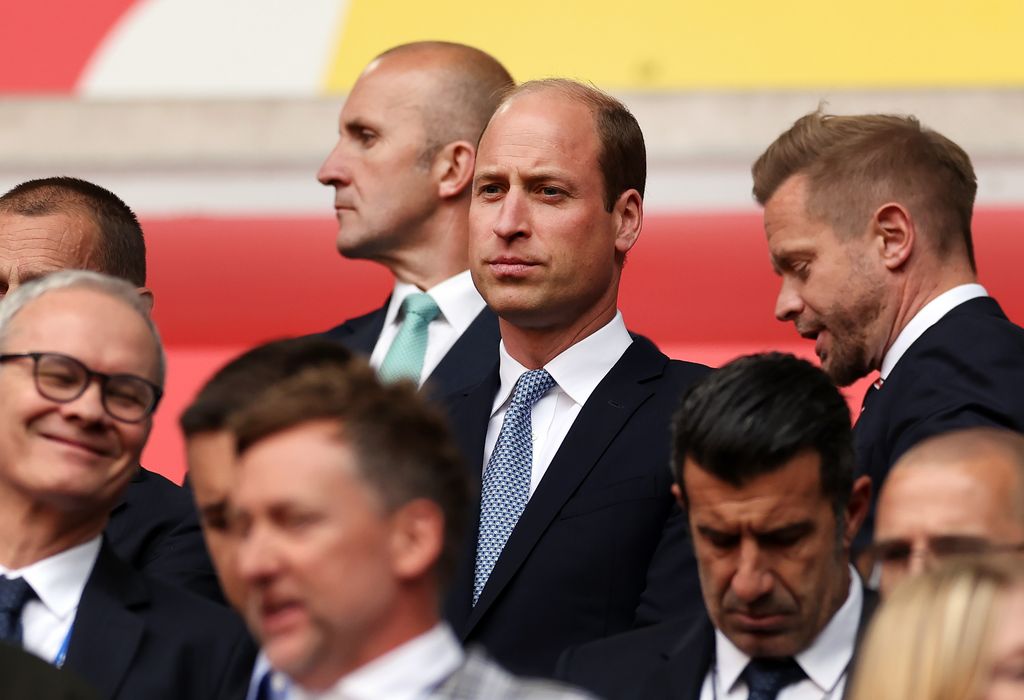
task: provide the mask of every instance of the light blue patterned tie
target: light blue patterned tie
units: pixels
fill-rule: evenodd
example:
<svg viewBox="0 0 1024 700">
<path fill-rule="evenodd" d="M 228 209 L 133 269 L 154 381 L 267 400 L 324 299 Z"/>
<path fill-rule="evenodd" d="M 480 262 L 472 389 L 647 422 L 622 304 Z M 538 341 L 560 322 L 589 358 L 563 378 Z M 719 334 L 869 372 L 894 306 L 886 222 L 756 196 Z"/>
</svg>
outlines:
<svg viewBox="0 0 1024 700">
<path fill-rule="evenodd" d="M 532 409 L 536 402 L 555 385 L 555 381 L 545 369 L 538 369 L 522 373 L 513 390 L 511 401 L 505 414 L 497 441 L 484 471 L 475 570 L 473 601 L 475 605 L 509 537 L 528 501 L 533 457 L 532 442 Z"/>
<path fill-rule="evenodd" d="M 403 322 L 388 351 L 377 373 L 383 381 L 388 382 L 400 379 L 409 379 L 419 382 L 427 346 L 429 324 L 438 316 L 440 310 L 435 300 L 428 293 L 413 293 L 404 299 L 401 306 Z"/>
</svg>

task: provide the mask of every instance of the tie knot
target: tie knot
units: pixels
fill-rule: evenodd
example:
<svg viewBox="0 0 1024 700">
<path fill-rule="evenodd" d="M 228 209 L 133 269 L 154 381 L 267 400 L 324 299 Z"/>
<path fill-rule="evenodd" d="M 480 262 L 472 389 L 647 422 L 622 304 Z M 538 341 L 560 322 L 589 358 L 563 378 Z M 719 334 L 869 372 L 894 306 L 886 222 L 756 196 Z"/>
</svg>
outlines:
<svg viewBox="0 0 1024 700">
<path fill-rule="evenodd" d="M 428 293 L 414 293 L 409 295 L 404 299 L 401 307 L 403 312 L 406 316 L 413 314 L 419 317 L 428 323 L 436 318 L 440 312 L 440 310 L 435 300 Z"/>
<path fill-rule="evenodd" d="M 792 656 L 779 658 L 754 658 L 748 664 L 743 674 L 749 689 L 749 700 L 775 700 L 781 689 L 805 679 L 806 675 L 802 669 Z"/>
<path fill-rule="evenodd" d="M 0 612 L 9 614 L 14 613 L 19 614 L 27 601 L 35 595 L 34 591 L 28 583 L 22 578 L 10 579 L 4 576 L 0 576 Z"/>
<path fill-rule="evenodd" d="M 511 405 L 531 408 L 535 403 L 555 385 L 555 381 L 544 368 L 524 372 L 518 379 L 513 391 Z"/>
</svg>

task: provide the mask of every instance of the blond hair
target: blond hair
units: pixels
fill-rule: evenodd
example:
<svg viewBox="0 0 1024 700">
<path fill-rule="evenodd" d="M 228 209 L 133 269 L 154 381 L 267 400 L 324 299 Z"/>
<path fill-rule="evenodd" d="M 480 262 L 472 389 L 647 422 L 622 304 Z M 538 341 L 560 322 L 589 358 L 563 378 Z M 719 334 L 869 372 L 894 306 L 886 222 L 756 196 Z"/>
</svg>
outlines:
<svg viewBox="0 0 1024 700">
<path fill-rule="evenodd" d="M 872 621 L 861 651 L 852 687 L 851 700 L 971 700 L 982 696 L 992 665 L 990 642 L 997 615 L 997 606 L 1009 589 L 1024 585 L 1024 561 L 1018 557 L 989 556 L 957 560 L 905 581 L 893 592 Z"/>
</svg>

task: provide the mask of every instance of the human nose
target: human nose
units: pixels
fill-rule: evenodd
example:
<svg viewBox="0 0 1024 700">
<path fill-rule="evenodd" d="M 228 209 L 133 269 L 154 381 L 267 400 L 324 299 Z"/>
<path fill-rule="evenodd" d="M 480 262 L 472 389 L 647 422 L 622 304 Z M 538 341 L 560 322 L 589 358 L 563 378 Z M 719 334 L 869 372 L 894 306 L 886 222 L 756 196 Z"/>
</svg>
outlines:
<svg viewBox="0 0 1024 700">
<path fill-rule="evenodd" d="M 271 537 L 269 537 L 264 526 L 254 525 L 238 536 L 236 558 L 235 563 L 238 575 L 246 582 L 251 584 L 266 580 L 271 577 L 277 568 L 279 559 Z"/>
<path fill-rule="evenodd" d="M 497 215 L 492 230 L 498 236 L 505 239 L 530 236 L 529 216 L 528 207 L 524 197 L 515 190 L 510 190 L 501 201 Z"/>
<path fill-rule="evenodd" d="M 86 423 L 97 423 L 103 420 L 107 415 L 103 403 L 101 382 L 94 377 L 85 379 L 87 383 L 81 394 L 73 400 L 61 404 L 64 414 L 70 418 L 76 418 Z"/>
<path fill-rule="evenodd" d="M 776 318 L 780 321 L 791 321 L 798 317 L 803 310 L 803 302 L 792 281 L 783 276 L 779 292 L 776 300 L 775 313 Z"/>
<path fill-rule="evenodd" d="M 343 142 L 340 138 L 335 146 L 330 152 L 319 169 L 317 174 L 317 178 L 320 183 L 327 186 L 339 184 L 349 184 L 351 180 L 343 147 Z"/>
<path fill-rule="evenodd" d="M 741 602 L 749 604 L 758 600 L 771 591 L 773 584 L 773 575 L 766 567 L 758 546 L 753 542 L 741 544 L 736 570 L 733 575 L 731 583 L 731 588 L 734 594 Z"/>
</svg>

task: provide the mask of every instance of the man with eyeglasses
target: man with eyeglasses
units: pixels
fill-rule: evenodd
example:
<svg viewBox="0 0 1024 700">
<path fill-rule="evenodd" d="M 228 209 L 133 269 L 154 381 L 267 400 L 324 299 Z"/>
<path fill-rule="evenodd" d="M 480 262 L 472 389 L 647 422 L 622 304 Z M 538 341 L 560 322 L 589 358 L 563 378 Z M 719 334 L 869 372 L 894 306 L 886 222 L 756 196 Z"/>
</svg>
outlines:
<svg viewBox="0 0 1024 700">
<path fill-rule="evenodd" d="M 885 597 L 905 576 L 918 574 L 938 560 L 954 556 L 1011 550 L 1024 551 L 1024 436 L 1008 429 L 972 428 L 944 434 L 922 442 L 906 453 L 894 466 L 879 496 L 873 551 L 880 592 Z"/>
<path fill-rule="evenodd" d="M 230 610 L 143 575 L 119 559 L 102 535 L 112 508 L 127 485 L 149 433 L 162 392 L 165 362 L 158 334 L 135 287 L 126 282 L 92 272 L 68 270 L 22 285 L 0 303 L 0 641 L 18 646 L 82 678 L 107 699 L 242 698 L 255 650 L 239 619 Z"/>
</svg>

